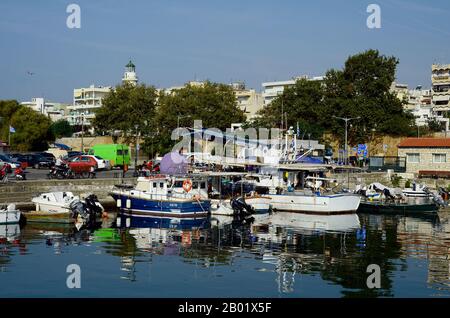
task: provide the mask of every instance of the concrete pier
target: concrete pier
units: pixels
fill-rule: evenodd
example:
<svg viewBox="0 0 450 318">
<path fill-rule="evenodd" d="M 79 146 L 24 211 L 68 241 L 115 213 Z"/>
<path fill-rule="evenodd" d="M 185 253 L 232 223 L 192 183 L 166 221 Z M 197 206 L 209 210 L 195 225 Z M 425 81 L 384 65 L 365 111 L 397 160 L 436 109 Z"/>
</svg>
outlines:
<svg viewBox="0 0 450 318">
<path fill-rule="evenodd" d="M 108 178 L 106 179 L 80 179 L 58 180 L 44 180 L 22 181 L 12 181 L 7 184 L 0 184 L 0 205 L 4 204 L 15 203 L 18 208 L 25 209 L 34 208 L 34 205 L 31 201 L 32 198 L 46 192 L 61 191 L 68 191 L 72 192 L 76 195 L 84 195 L 90 193 L 97 195 L 101 203 L 109 204 L 113 203 L 113 199 L 108 194 L 114 187 L 115 185 L 126 184 L 136 184 L 136 178 Z"/>
</svg>

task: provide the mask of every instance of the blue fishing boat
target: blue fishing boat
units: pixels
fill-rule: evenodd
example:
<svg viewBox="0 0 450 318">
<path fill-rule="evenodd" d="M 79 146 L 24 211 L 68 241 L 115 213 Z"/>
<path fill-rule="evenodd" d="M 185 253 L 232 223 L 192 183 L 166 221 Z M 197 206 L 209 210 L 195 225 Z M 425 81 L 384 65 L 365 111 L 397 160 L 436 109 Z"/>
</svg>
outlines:
<svg viewBox="0 0 450 318">
<path fill-rule="evenodd" d="M 123 214 L 139 217 L 157 216 L 162 217 L 190 218 L 203 217 L 207 216 L 210 212 L 211 206 L 207 191 L 207 180 L 205 177 L 192 175 L 172 176 L 162 175 L 153 175 L 155 176 L 139 177 L 135 187 L 118 187 L 109 194 L 116 200 L 116 204 Z"/>
</svg>

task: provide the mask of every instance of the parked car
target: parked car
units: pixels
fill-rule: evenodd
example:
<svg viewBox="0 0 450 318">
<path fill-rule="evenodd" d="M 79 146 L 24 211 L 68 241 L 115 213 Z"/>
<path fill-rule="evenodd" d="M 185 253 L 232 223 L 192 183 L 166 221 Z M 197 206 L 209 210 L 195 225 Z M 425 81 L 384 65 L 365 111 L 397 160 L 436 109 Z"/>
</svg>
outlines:
<svg viewBox="0 0 450 318">
<path fill-rule="evenodd" d="M 52 160 L 54 162 L 56 161 L 56 157 L 51 153 L 46 152 L 42 152 L 40 153 L 36 153 L 39 155 L 48 159 Z"/>
<path fill-rule="evenodd" d="M 67 154 L 68 157 L 73 157 L 77 156 L 84 155 L 84 153 L 79 151 L 68 151 Z"/>
<path fill-rule="evenodd" d="M 22 169 L 26 169 L 28 166 L 27 160 L 26 159 L 24 155 L 18 153 L 14 153 L 8 156 L 10 157 L 10 158 L 20 163 Z"/>
<path fill-rule="evenodd" d="M 111 168 L 110 161 L 102 158 L 100 156 L 86 155 L 87 157 L 91 157 L 96 161 L 97 165 L 97 169 L 100 170 L 110 170 Z"/>
<path fill-rule="evenodd" d="M 74 173 L 92 172 L 98 169 L 98 166 L 96 160 L 90 156 L 85 155 L 81 155 L 72 158 L 68 160 L 67 164 Z"/>
<path fill-rule="evenodd" d="M 54 161 L 48 158 L 42 156 L 38 154 L 28 154 L 24 155 L 26 161 L 29 167 L 32 167 L 36 169 L 45 168 L 49 168 L 53 166 L 54 165 Z"/>
<path fill-rule="evenodd" d="M 16 161 L 14 161 L 8 157 L 8 156 L 4 154 L 0 154 L 0 168 L 2 168 L 5 164 L 9 164 L 11 168 L 11 169 L 15 169 L 20 166 L 20 165 L 21 164 Z"/>
</svg>

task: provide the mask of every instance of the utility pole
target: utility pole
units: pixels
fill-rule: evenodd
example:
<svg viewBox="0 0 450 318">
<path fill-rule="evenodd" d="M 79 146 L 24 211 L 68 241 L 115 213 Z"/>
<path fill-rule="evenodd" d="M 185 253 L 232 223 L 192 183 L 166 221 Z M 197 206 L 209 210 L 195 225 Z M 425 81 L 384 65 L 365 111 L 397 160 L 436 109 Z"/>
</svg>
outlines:
<svg viewBox="0 0 450 318">
<path fill-rule="evenodd" d="M 352 120 L 356 120 L 361 118 L 360 116 L 353 118 L 348 118 L 346 117 L 342 118 L 342 117 L 333 116 L 333 118 L 339 119 L 345 121 L 345 160 L 344 164 L 347 165 L 348 163 L 348 122 Z"/>
<path fill-rule="evenodd" d="M 281 97 L 281 131 L 283 130 L 284 122 L 284 108 L 283 97 Z"/>
<path fill-rule="evenodd" d="M 134 175 L 137 177 L 139 174 L 137 168 L 138 159 L 139 149 L 139 134 L 138 129 L 139 127 L 136 123 L 135 128 L 136 139 L 135 146 L 135 168 Z"/>
<path fill-rule="evenodd" d="M 84 112 L 82 112 L 81 115 L 82 130 L 81 131 L 81 151 L 83 154 L 84 144 L 83 136 L 84 134 Z"/>
</svg>

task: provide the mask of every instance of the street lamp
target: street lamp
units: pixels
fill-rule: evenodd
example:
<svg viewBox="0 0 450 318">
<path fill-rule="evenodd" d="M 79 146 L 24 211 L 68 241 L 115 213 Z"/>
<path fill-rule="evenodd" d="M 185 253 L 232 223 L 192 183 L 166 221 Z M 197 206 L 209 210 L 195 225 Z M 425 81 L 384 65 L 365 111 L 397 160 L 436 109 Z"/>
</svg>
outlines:
<svg viewBox="0 0 450 318">
<path fill-rule="evenodd" d="M 357 120 L 361 118 L 360 116 L 353 118 L 341 117 L 333 116 L 333 118 L 339 119 L 345 121 L 345 160 L 344 164 L 347 165 L 348 163 L 348 144 L 347 140 L 348 138 L 348 122 L 352 120 Z"/>
<path fill-rule="evenodd" d="M 135 166 L 134 164 L 135 168 L 134 174 L 137 178 L 138 175 L 137 166 L 138 159 L 139 145 L 139 133 L 138 131 L 139 125 L 136 124 L 134 127 L 135 129 L 136 138 L 135 147 Z"/>
<path fill-rule="evenodd" d="M 84 112 L 82 112 L 81 115 L 81 122 L 82 126 L 81 133 L 81 151 L 83 154 L 84 144 L 83 136 L 84 134 Z"/>
</svg>

